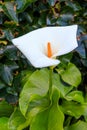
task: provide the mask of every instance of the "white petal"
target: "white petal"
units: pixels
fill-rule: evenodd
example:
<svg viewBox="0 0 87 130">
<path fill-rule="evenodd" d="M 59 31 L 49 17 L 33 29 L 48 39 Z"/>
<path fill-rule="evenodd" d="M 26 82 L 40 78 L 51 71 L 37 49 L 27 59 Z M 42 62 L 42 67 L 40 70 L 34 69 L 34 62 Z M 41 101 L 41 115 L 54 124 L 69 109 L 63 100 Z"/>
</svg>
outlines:
<svg viewBox="0 0 87 130">
<path fill-rule="evenodd" d="M 37 68 L 41 68 L 51 66 L 55 66 L 59 64 L 61 62 L 58 60 L 49 58 L 45 56 L 44 58 L 44 56 L 42 57 L 35 62 L 34 62 L 33 66 Z"/>
<path fill-rule="evenodd" d="M 53 57 L 62 55 L 70 52 L 75 49 L 78 45 L 76 37 L 77 31 L 77 25 L 71 25 L 73 26 L 60 27 L 62 28 L 58 29 L 58 33 L 60 33 L 58 35 L 59 43 L 58 47 L 59 46 L 57 53 L 56 54 L 55 53 Z"/>
<path fill-rule="evenodd" d="M 60 27 L 47 27 L 39 29 L 36 30 L 26 34 L 18 38 L 13 39 L 12 41 L 14 45 L 18 47 L 21 51 L 27 58 L 31 63 L 33 66 L 38 67 L 44 67 L 54 65 L 56 65 L 60 62 L 57 60 L 46 57 L 45 53 L 48 41 L 49 42 L 52 44 L 52 49 L 54 56 L 56 53 L 56 57 L 58 55 L 64 54 L 71 51 L 72 50 L 76 47 L 77 47 L 76 37 L 76 33 L 77 25 L 72 25 L 74 26 Z"/>
</svg>

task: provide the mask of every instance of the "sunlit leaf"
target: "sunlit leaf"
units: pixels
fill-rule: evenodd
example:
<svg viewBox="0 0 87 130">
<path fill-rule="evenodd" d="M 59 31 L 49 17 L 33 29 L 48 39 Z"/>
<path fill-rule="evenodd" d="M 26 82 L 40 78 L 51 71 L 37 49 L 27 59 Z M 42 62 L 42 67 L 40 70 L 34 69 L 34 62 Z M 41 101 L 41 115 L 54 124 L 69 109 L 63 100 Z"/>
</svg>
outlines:
<svg viewBox="0 0 87 130">
<path fill-rule="evenodd" d="M 49 74 L 47 69 L 41 69 L 43 70 L 38 70 L 33 73 L 29 78 L 29 79 L 24 86 L 20 96 L 19 102 L 21 111 L 23 114 L 24 116 L 28 108 L 29 102 L 32 96 L 35 95 L 39 95 L 43 96 L 46 95 L 46 94 L 48 90 L 48 78 L 49 78 L 48 74 Z"/>
<path fill-rule="evenodd" d="M 81 82 L 81 74 L 77 67 L 73 64 L 71 63 L 69 63 L 65 71 L 64 71 L 60 74 L 62 79 L 63 79 L 63 81 L 75 87 L 77 87 Z"/>
<path fill-rule="evenodd" d="M 83 94 L 81 91 L 73 91 L 69 93 L 64 97 L 69 101 L 72 101 L 70 100 L 76 101 L 82 103 L 84 103 L 84 99 Z"/>
<path fill-rule="evenodd" d="M 87 104 L 80 104 L 76 102 L 68 101 L 64 101 L 61 106 L 62 111 L 67 115 L 69 115 L 75 117 L 77 120 L 80 116 L 84 115 L 87 115 L 86 111 L 87 109 Z M 73 106 L 73 107 L 72 108 L 72 106 Z"/>
<path fill-rule="evenodd" d="M 87 130 L 87 123 L 83 121 L 79 120 L 78 122 L 64 129 L 65 130 Z"/>
<path fill-rule="evenodd" d="M 1 117 L 0 120 L 0 130 L 9 130 L 8 127 L 8 119 L 10 118 L 5 117 Z"/>
<path fill-rule="evenodd" d="M 73 88 L 74 87 L 67 85 L 69 84 L 66 84 L 63 82 L 58 74 L 53 74 L 53 85 L 57 87 L 60 92 L 61 96 L 65 97 L 66 94 L 70 92 Z"/>
<path fill-rule="evenodd" d="M 47 109 L 37 114 L 35 118 L 33 120 L 30 126 L 30 130 L 41 130 L 39 129 L 46 130 L 54 130 L 52 129 L 59 130 L 63 130 L 63 126 L 64 116 L 61 110 L 60 109 L 58 104 L 57 103 L 59 97 L 59 93 L 56 88 L 55 90 L 54 88 L 52 98 L 53 98 L 52 101 L 52 105 Z"/>
<path fill-rule="evenodd" d="M 26 121 L 26 120 L 21 113 L 19 109 L 15 109 L 15 110 L 11 116 L 8 123 L 9 123 L 9 130 L 17 130 L 17 129 L 20 125 Z"/>
</svg>

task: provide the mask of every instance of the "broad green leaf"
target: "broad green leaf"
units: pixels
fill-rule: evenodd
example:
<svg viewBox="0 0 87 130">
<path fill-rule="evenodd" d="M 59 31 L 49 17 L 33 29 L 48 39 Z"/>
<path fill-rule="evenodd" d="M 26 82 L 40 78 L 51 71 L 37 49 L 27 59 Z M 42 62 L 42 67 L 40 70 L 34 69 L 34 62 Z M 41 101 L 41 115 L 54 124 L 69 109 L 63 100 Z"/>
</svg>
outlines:
<svg viewBox="0 0 87 130">
<path fill-rule="evenodd" d="M 86 122 L 87 122 L 87 103 L 84 103 L 83 108 L 84 108 L 84 112 L 83 115 Z"/>
<path fill-rule="evenodd" d="M 10 118 L 8 123 L 9 125 L 9 130 L 19 130 L 17 128 L 26 121 L 26 120 L 18 108 L 16 108 L 14 112 L 12 114 Z M 22 130 L 22 129 L 21 128 L 21 130 Z"/>
<path fill-rule="evenodd" d="M 61 110 L 60 109 L 59 105 L 58 104 L 59 97 L 59 93 L 57 89 L 55 89 L 53 90 L 52 99 L 52 103 L 50 107 L 43 111 L 38 113 L 33 120 L 30 125 L 30 130 L 63 130 L 63 126 L 64 116 Z"/>
<path fill-rule="evenodd" d="M 27 70 L 26 71 L 22 71 L 21 74 L 21 83 L 23 87 L 25 83 L 26 83 L 33 72 L 34 71 Z"/>
<path fill-rule="evenodd" d="M 35 117 L 30 125 L 30 130 L 48 130 L 48 121 L 49 113 L 49 109 L 46 110 L 41 112 L 36 115 L 36 117 Z M 53 118 L 53 117 L 52 116 L 52 118 Z"/>
<path fill-rule="evenodd" d="M 9 130 L 8 127 L 8 119 L 10 118 L 5 117 L 1 117 L 0 120 L 0 130 Z"/>
<path fill-rule="evenodd" d="M 69 85 L 64 83 L 61 79 L 59 75 L 60 74 L 57 74 L 53 73 L 53 85 L 57 87 L 60 92 L 61 96 L 64 97 L 65 97 L 66 94 L 70 92 L 73 88 L 74 87 L 70 86 Z"/>
<path fill-rule="evenodd" d="M 58 102 L 60 97 L 60 94 L 57 88 L 54 87 L 53 89 L 52 98 L 52 105 L 49 109 L 48 123 L 47 126 L 48 126 L 48 130 L 63 130 L 64 114 L 63 116 L 62 110 L 61 112 L 59 105 L 58 106 Z"/>
<path fill-rule="evenodd" d="M 18 20 L 16 12 L 14 8 L 14 4 L 11 2 L 5 2 L 2 7 L 4 11 L 5 14 L 12 20 L 17 23 L 18 23 Z"/>
<path fill-rule="evenodd" d="M 35 116 L 39 113 L 47 109 L 48 108 L 49 108 L 50 103 L 51 103 L 49 99 L 48 94 L 47 95 L 43 97 L 41 96 L 36 95 L 32 97 L 32 100 L 29 104 L 29 105 L 26 115 L 27 122 L 25 122 L 29 124 L 27 125 L 31 124 L 32 121 Z M 21 127 L 24 125 L 19 126 Z"/>
<path fill-rule="evenodd" d="M 87 106 L 86 104 L 81 104 L 76 102 L 70 101 L 64 101 L 61 106 L 61 108 L 64 113 L 64 114 L 68 115 L 73 116 L 77 119 L 81 116 L 86 114 L 87 115 L 86 109 L 87 110 L 86 108 Z"/>
<path fill-rule="evenodd" d="M 48 108 L 50 104 L 50 102 L 47 95 L 44 97 L 40 97 L 42 96 L 34 95 L 36 96 L 32 96 L 32 101 L 30 101 L 26 115 L 25 114 L 27 121 L 28 119 L 28 123 L 29 125 L 35 115 L 39 112 L 43 110 Z M 21 126 L 22 128 L 22 125 Z"/>
<path fill-rule="evenodd" d="M 49 71 L 46 69 L 40 69 L 42 70 L 38 70 L 33 73 L 29 78 L 25 85 L 24 86 L 23 90 L 22 90 L 19 101 L 20 109 L 23 115 L 25 115 L 29 105 L 29 103 L 32 97 L 35 95 L 45 96 L 48 90 L 48 85 L 49 87 L 48 83 L 49 75 Z"/>
<path fill-rule="evenodd" d="M 81 91 L 73 91 L 69 93 L 65 96 L 66 100 L 71 101 L 71 100 L 76 101 L 82 103 L 84 103 L 84 99 L 83 94 Z"/>
<path fill-rule="evenodd" d="M 61 73 L 60 74 L 63 81 L 75 87 L 77 87 L 81 82 L 81 74 L 79 70 L 74 64 L 70 63 L 68 63 L 68 65 L 66 69 L 66 70 Z"/>
<path fill-rule="evenodd" d="M 13 77 L 13 76 L 9 67 L 5 65 L 1 64 L 0 65 L 0 76 L 3 81 L 10 86 L 12 85 Z"/>
<path fill-rule="evenodd" d="M 9 117 L 12 113 L 14 109 L 12 105 L 9 104 L 5 101 L 1 101 L 0 104 L 0 117 L 4 116 Z"/>
<path fill-rule="evenodd" d="M 86 122 L 79 120 L 78 122 L 64 129 L 65 130 L 87 130 L 87 122 Z"/>
</svg>

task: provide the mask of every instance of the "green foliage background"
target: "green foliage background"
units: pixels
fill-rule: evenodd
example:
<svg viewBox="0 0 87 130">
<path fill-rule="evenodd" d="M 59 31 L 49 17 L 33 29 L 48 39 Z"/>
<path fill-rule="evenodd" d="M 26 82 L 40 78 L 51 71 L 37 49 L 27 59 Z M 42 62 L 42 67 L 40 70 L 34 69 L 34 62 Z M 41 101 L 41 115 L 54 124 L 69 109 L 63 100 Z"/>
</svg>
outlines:
<svg viewBox="0 0 87 130">
<path fill-rule="evenodd" d="M 21 92 L 23 85 L 22 86 L 21 83 L 21 78 L 22 80 L 22 84 L 26 79 L 24 78 L 27 74 L 26 73 L 32 74 L 30 72 L 36 70 L 30 64 L 20 51 L 15 47 L 13 45 L 11 41 L 11 39 L 22 35 L 35 29 L 47 26 L 65 26 L 74 24 L 78 24 L 78 30 L 77 34 L 78 44 L 79 46 L 73 53 L 71 60 L 79 69 L 82 75 L 82 81 L 77 90 L 81 90 L 84 94 L 85 99 L 87 102 L 87 49 L 87 1 L 85 0 L 0 0 L 0 117 L 7 116 L 5 117 L 10 117 L 15 107 L 18 106 L 20 92 Z M 4 119 L 4 121 L 8 120 L 8 118 L 2 119 L 4 118 L 1 118 L 2 122 Z M 65 106 L 67 106 L 67 102 L 64 102 Z M 73 125 L 70 129 L 74 129 Z M 83 125 L 83 122 L 80 122 L 81 125 Z M 17 110 L 18 114 L 20 115 L 19 111 Z M 78 127 L 77 123 L 76 125 L 75 123 L 76 127 Z M 29 72 L 26 71 L 29 70 Z M 68 130 L 68 128 L 65 129 Z"/>
</svg>

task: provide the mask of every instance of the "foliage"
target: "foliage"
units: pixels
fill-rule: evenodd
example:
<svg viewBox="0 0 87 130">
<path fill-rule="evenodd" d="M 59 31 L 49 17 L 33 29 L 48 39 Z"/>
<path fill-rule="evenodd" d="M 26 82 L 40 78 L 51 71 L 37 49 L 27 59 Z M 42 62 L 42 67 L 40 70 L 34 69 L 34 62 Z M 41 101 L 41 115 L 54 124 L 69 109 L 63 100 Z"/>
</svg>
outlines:
<svg viewBox="0 0 87 130">
<path fill-rule="evenodd" d="M 86 0 L 27 0 L 1 0 L 0 3 L 0 129 L 3 130 L 7 129 L 10 130 L 24 130 L 22 129 L 38 130 L 42 128 L 42 130 L 70 130 L 86 130 L 87 128 L 87 71 L 86 73 L 87 65 L 87 27 L 86 29 L 87 23 L 87 4 Z M 74 24 L 78 24 L 78 28 L 77 37 L 79 46 L 71 53 L 67 55 L 60 57 L 61 64 L 54 69 L 52 77 L 53 86 L 51 98 L 50 100 L 48 95 L 49 84 L 49 68 L 37 70 L 31 66 L 31 65 L 24 56 L 11 42 L 12 38 L 20 36 L 35 29 L 47 26 L 62 26 L 71 25 Z"/>
</svg>

